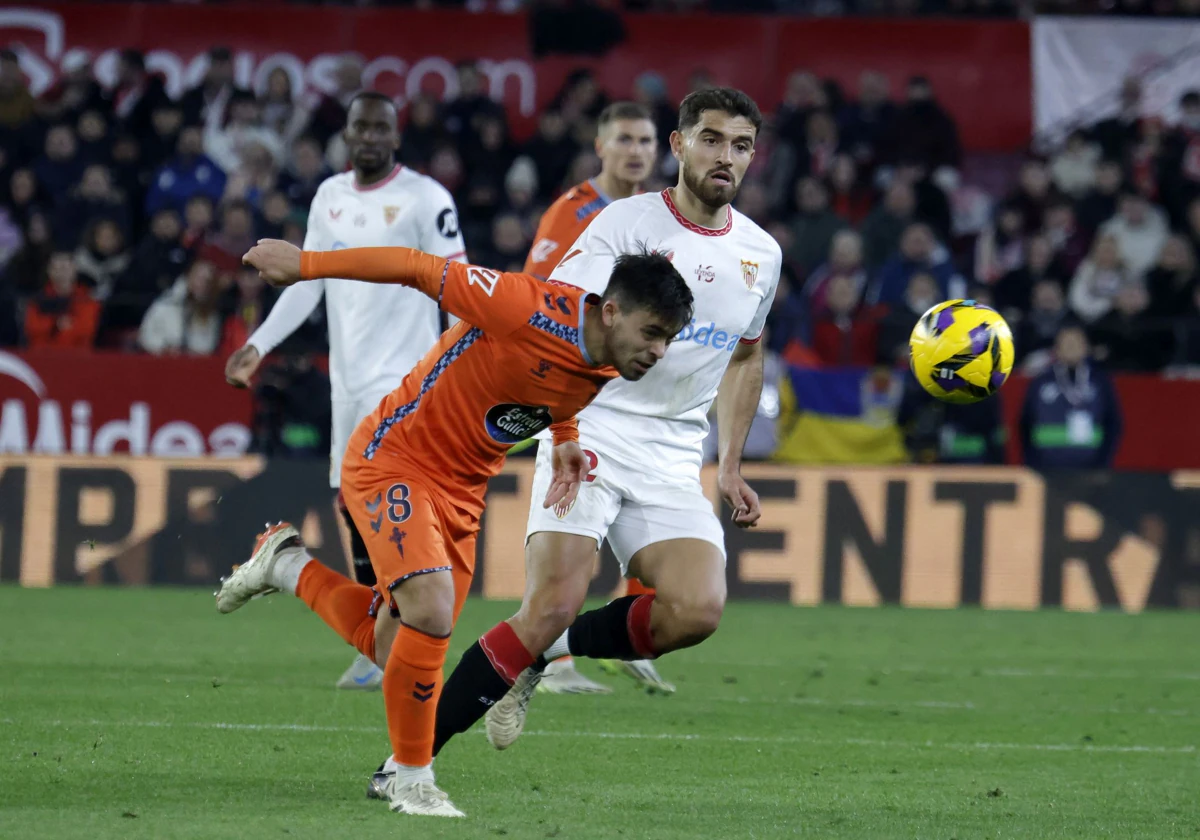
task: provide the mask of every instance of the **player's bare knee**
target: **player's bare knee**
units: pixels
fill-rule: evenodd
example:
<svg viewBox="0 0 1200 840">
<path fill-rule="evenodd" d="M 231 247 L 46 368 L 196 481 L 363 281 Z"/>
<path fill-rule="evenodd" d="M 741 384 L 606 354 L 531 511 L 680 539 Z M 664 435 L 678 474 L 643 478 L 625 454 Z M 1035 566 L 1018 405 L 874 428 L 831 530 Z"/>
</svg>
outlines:
<svg viewBox="0 0 1200 840">
<path fill-rule="evenodd" d="M 550 646 L 573 622 L 582 608 L 586 594 L 586 588 L 581 591 L 572 584 L 546 588 L 528 594 L 513 622 L 522 641 L 533 653 L 540 653 Z"/>
<path fill-rule="evenodd" d="M 375 655 L 374 660 L 377 665 L 382 668 L 387 660 L 400 626 L 400 620 L 398 616 L 393 616 L 386 605 L 381 605 L 377 616 L 375 628 Z"/>
<path fill-rule="evenodd" d="M 439 571 L 415 575 L 397 584 L 392 591 L 404 624 L 429 635 L 438 637 L 449 636 L 453 628 L 454 598 L 454 584 L 449 572 Z"/>
<path fill-rule="evenodd" d="M 715 594 L 711 597 L 702 598 L 671 605 L 666 614 L 665 626 L 661 627 L 662 642 L 671 649 L 692 646 L 705 640 L 716 632 L 723 614 L 724 598 Z"/>
</svg>

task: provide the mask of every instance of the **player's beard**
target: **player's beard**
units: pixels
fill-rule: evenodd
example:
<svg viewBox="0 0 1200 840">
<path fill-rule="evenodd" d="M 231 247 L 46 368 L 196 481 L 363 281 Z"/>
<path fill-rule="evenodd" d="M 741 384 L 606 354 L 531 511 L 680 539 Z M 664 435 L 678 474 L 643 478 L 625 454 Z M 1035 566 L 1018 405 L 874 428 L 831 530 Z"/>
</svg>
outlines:
<svg viewBox="0 0 1200 840">
<path fill-rule="evenodd" d="M 683 182 L 690 192 L 709 208 L 715 210 L 732 203 L 738 192 L 740 184 L 733 182 L 734 175 L 731 170 L 729 174 L 731 180 L 729 186 L 721 187 L 708 180 L 705 173 L 697 173 L 687 162 L 681 162 L 681 170 Z"/>
</svg>

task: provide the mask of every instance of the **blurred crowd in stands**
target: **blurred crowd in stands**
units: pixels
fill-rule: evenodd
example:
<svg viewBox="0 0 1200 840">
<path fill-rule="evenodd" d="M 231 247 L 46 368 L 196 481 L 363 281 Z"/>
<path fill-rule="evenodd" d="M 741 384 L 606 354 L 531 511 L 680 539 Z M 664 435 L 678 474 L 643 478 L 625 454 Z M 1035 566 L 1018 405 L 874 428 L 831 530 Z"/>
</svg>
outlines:
<svg viewBox="0 0 1200 840">
<path fill-rule="evenodd" d="M 1028 157 L 1015 166 L 1011 186 L 993 195 L 968 182 L 956 122 L 926 80 L 915 76 L 897 91 L 882 74 L 867 70 L 853 91 L 801 71 L 791 76 L 762 136 L 736 205 L 777 237 L 788 260 L 770 327 L 770 347 L 793 361 L 866 365 L 895 361 L 918 314 L 937 300 L 968 295 L 995 304 L 1013 324 L 1022 365 L 1036 364 L 1065 319 L 1082 321 L 1109 370 L 1157 371 L 1171 364 L 1200 364 L 1200 288 L 1195 267 L 1200 235 L 1200 92 L 1184 93 L 1177 125 L 1145 112 L 1136 80 L 1125 84 L 1120 113 L 1074 132 L 1048 157 Z M 302 242 L 308 206 L 320 181 L 346 166 L 340 131 L 349 99 L 361 88 L 360 63 L 348 55 L 339 66 L 337 91 L 311 99 L 294 96 L 286 72 L 273 72 L 259 92 L 237 87 L 230 51 L 216 48 L 203 82 L 174 102 L 135 50 L 122 54 L 117 86 L 105 91 L 81 60 L 47 94 L 35 101 L 12 52 L 0 52 L 0 339 L 3 345 L 139 348 L 152 353 L 225 353 L 239 346 L 267 312 L 275 294 L 239 265 L 239 256 L 260 236 Z M 584 69 L 574 73 L 539 119 L 535 135 L 519 143 L 510 134 L 504 110 L 485 94 L 482 76 L 470 64 L 459 67 L 460 94 L 446 102 L 420 96 L 405 109 L 400 160 L 440 180 L 456 197 L 471 261 L 503 270 L 521 267 L 542 209 L 563 190 L 599 171 L 592 147 L 595 116 L 615 96 L 630 96 L 649 107 L 658 125 L 662 155 L 647 190 L 673 184 L 676 173 L 666 142 L 676 116 L 661 79 L 647 71 L 631 91 L 604 91 Z M 307 339 L 320 342 L 319 323 Z"/>
<path fill-rule="evenodd" d="M 902 365 L 909 332 L 919 314 L 940 299 L 969 296 L 994 304 L 1014 326 L 1019 365 L 1035 374 L 1045 368 L 1062 325 L 1080 324 L 1109 371 L 1149 371 L 1200 363 L 1200 91 L 1183 94 L 1176 124 L 1146 112 L 1137 80 L 1126 82 L 1118 114 L 1072 132 L 1051 154 L 1014 160 L 1009 186 L 988 191 L 970 182 L 957 126 L 926 79 L 914 76 L 897 89 L 884 75 L 866 69 L 853 90 L 803 71 L 788 77 L 781 102 L 762 103 L 771 114 L 736 205 L 779 240 L 787 261 L 768 329 L 769 348 L 788 362 L 833 365 Z M 340 133 L 350 98 L 361 89 L 361 62 L 351 55 L 341 60 L 334 92 L 299 96 L 282 70 L 269 74 L 261 91 L 237 86 L 230 51 L 214 47 L 203 82 L 173 101 L 138 51 L 122 52 L 118 82 L 109 90 L 97 83 L 86 60 L 74 60 L 53 88 L 35 100 L 12 50 L 0 55 L 0 346 L 116 348 L 154 353 L 227 354 L 241 345 L 270 309 L 276 293 L 239 265 L 239 257 L 260 236 L 302 242 L 309 203 L 322 180 L 347 165 Z M 459 93 L 447 102 L 420 95 L 402 113 L 401 163 L 432 175 L 455 195 L 471 262 L 507 270 L 521 267 L 542 210 L 564 189 L 599 172 L 592 146 L 595 117 L 612 98 L 634 98 L 652 111 L 660 136 L 660 161 L 646 190 L 673 184 L 677 173 L 666 142 L 677 115 L 662 78 L 647 70 L 630 91 L 604 91 L 586 69 L 572 73 L 527 140 L 512 137 L 503 108 L 488 97 L 476 67 L 459 66 Z M 319 352 L 325 328 L 315 321 L 292 344 Z M 699 71 L 692 87 L 712 83 Z"/>
</svg>

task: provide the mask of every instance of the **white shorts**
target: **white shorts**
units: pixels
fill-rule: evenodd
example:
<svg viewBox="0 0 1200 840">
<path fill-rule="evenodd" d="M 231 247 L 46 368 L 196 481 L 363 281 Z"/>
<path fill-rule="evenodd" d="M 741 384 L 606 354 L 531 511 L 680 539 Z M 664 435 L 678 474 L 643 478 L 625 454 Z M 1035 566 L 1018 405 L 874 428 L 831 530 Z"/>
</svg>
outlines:
<svg viewBox="0 0 1200 840">
<path fill-rule="evenodd" d="M 349 439 L 362 419 L 371 414 L 390 390 L 355 400 L 341 400 L 335 399 L 331 400 L 332 420 L 329 481 L 331 488 L 340 488 L 341 466 Z"/>
<path fill-rule="evenodd" d="M 538 450 L 526 536 L 545 531 L 593 536 L 599 546 L 606 538 L 621 567 L 622 576 L 627 576 L 630 560 L 640 550 L 653 543 L 682 538 L 706 540 L 716 546 L 725 558 L 724 532 L 712 503 L 706 498 L 698 481 L 682 479 L 670 480 L 646 474 L 644 466 L 622 463 L 598 450 L 594 444 L 581 440 L 581 447 L 597 456 L 588 481 L 583 485 L 575 503 L 561 518 L 542 505 L 552 477 L 551 442 L 542 440 Z"/>
</svg>

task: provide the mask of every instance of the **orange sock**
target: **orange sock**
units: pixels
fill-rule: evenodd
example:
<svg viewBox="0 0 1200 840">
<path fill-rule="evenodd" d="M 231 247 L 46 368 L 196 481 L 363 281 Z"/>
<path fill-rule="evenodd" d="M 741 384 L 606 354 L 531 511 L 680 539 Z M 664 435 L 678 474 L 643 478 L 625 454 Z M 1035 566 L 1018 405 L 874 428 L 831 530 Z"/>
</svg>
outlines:
<svg viewBox="0 0 1200 840">
<path fill-rule="evenodd" d="M 449 637 L 441 638 L 434 637 L 401 623 L 384 669 L 383 690 L 389 734 L 395 760 L 406 767 L 423 767 L 432 763 L 437 707 L 443 685 L 443 666 L 449 645 Z"/>
<path fill-rule="evenodd" d="M 364 655 L 373 660 L 375 653 L 375 618 L 368 614 L 374 595 L 374 589 L 357 583 L 314 560 L 305 566 L 299 577 L 296 594 L 340 636 Z"/>
<path fill-rule="evenodd" d="M 655 594 L 655 590 L 645 585 L 636 578 L 626 578 L 626 595 L 634 595 L 638 596 L 645 595 L 651 595 Z"/>
</svg>

